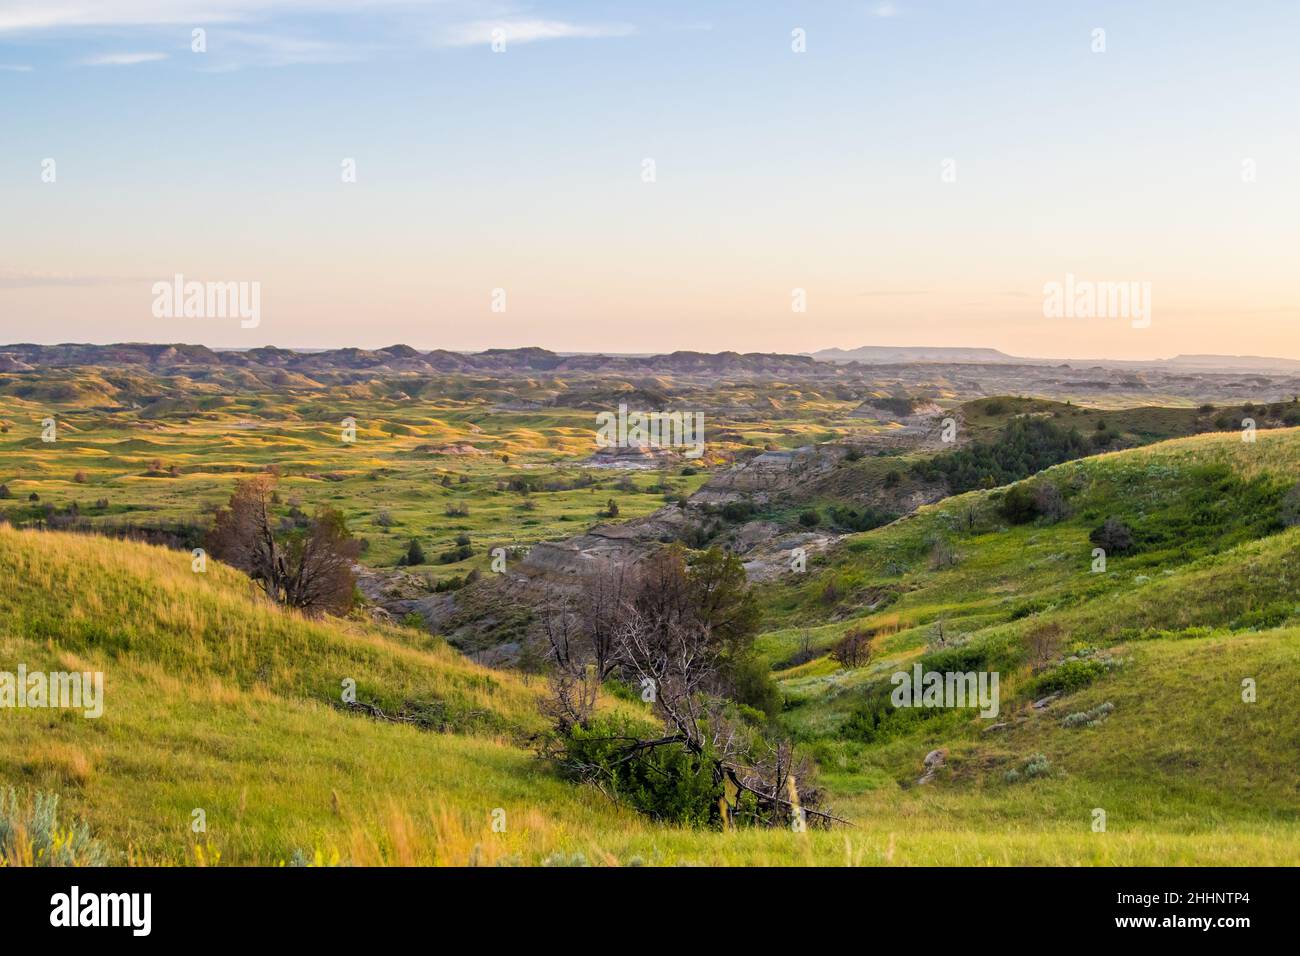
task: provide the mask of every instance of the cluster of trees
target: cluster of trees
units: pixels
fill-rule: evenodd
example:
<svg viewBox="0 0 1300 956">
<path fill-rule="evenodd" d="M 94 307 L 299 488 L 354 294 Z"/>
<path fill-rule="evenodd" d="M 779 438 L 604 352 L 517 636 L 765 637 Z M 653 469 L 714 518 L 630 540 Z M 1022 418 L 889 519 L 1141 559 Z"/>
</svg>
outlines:
<svg viewBox="0 0 1300 956">
<path fill-rule="evenodd" d="M 467 533 L 461 533 L 456 536 L 453 546 L 439 554 L 437 560 L 441 564 L 450 564 L 465 560 L 473 556 L 475 552 L 472 546 L 472 539 Z M 412 538 L 409 542 L 406 550 L 398 559 L 397 566 L 401 567 L 412 566 L 419 566 L 428 563 L 428 558 L 418 539 Z"/>
<path fill-rule="evenodd" d="M 1010 421 L 996 441 L 976 444 L 912 464 L 912 471 L 925 480 L 946 480 L 952 493 L 957 494 L 980 488 L 990 488 L 1012 483 L 1057 464 L 1085 456 L 1093 450 L 1077 429 L 1066 430 L 1046 419 L 1029 418 Z"/>
<path fill-rule="evenodd" d="M 894 513 L 868 505 L 858 509 L 844 505 L 832 505 L 829 510 L 832 523 L 840 529 L 852 532 L 859 532 L 871 530 L 889 523 L 899 517 Z"/>
<path fill-rule="evenodd" d="M 739 559 L 714 547 L 688 562 L 684 548 L 666 545 L 634 567 L 616 567 L 590 577 L 576 595 L 555 595 L 542 620 L 550 671 L 545 709 L 554 726 L 544 748 L 572 776 L 596 785 L 659 818 L 726 826 L 742 823 L 797 827 L 834 818 L 818 806 L 821 797 L 811 780 L 811 764 L 798 758 L 788 742 L 765 736 L 780 702 L 769 673 L 752 650 L 759 613 Z M 596 711 L 602 688 L 609 685 L 627 688 L 650 705 L 655 722 Z"/>
</svg>

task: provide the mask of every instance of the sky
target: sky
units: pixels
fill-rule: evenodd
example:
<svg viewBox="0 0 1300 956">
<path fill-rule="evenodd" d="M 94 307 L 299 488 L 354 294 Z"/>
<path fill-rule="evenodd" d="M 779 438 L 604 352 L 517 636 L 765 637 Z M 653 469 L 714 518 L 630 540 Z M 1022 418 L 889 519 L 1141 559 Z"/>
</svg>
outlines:
<svg viewBox="0 0 1300 956">
<path fill-rule="evenodd" d="M 534 345 L 579 352 L 786 351 L 877 345 L 990 347 L 1034 357 L 1140 359 L 1199 352 L 1300 357 L 1300 56 L 1300 4 L 1292 2 L 1092 2 L 895 0 L 891 2 L 475 2 L 450 0 L 0 0 L 0 342 L 197 342 L 213 346 L 485 348 Z M 160 286 L 181 275 L 187 283 L 239 283 L 258 296 L 256 322 L 217 304 L 196 314 L 159 304 Z M 1052 312 L 1048 289 L 1102 283 L 1125 284 L 1132 301 Z"/>
</svg>

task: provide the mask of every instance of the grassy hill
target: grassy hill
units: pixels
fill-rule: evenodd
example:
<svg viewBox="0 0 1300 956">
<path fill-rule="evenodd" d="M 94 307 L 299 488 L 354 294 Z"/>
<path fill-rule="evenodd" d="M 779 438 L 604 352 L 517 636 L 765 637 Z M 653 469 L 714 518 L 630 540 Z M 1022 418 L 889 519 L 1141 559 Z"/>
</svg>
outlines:
<svg viewBox="0 0 1300 956">
<path fill-rule="evenodd" d="M 833 794 L 863 815 L 888 807 L 940 805 L 955 820 L 996 819 L 1011 827 L 1085 826 L 1093 807 L 1107 810 L 1109 838 L 1121 821 L 1167 833 L 1208 834 L 1225 827 L 1275 840 L 1280 859 L 1300 860 L 1296 829 L 1300 792 L 1293 754 L 1300 752 L 1300 720 L 1290 694 L 1300 676 L 1300 527 L 1286 528 L 1282 512 L 1295 497 L 1300 430 L 1263 433 L 1253 445 L 1234 435 L 1201 436 L 1059 465 L 1028 481 L 1064 489 L 1067 515 L 1014 525 L 1001 513 L 1009 488 L 957 496 L 877 531 L 851 537 L 801 579 L 794 574 L 768 600 L 768 617 L 778 625 L 760 640 L 787 699 L 783 724 L 817 754 Z M 926 670 L 997 670 L 1001 676 L 1001 712 L 996 721 L 976 719 L 970 711 L 890 711 L 888 676 L 919 661 Z M 1112 515 L 1131 526 L 1136 545 L 1095 571 L 1090 533 Z M 846 631 L 870 633 L 875 657 L 865 668 L 842 668 L 826 652 Z M 927 752 L 946 748 L 947 762 L 930 785 L 915 787 Z M 1024 768 L 1041 754 L 1042 776 L 1026 781 Z M 1243 679 L 1255 681 L 1257 701 L 1242 702 Z M 1060 693 L 1039 709 L 1032 704 Z"/>
<path fill-rule="evenodd" d="M 788 699 L 782 722 L 818 760 L 834 809 L 856 825 L 832 831 L 717 833 L 664 827 L 554 776 L 530 751 L 540 684 L 475 666 L 427 634 L 355 621 L 309 621 L 268 606 L 242 576 L 211 562 L 205 575 L 191 572 L 189 554 L 112 540 L 0 528 L 0 669 L 104 671 L 106 711 L 98 721 L 58 710 L 0 710 L 0 786 L 61 794 L 64 819 L 82 818 L 117 858 L 146 863 L 273 863 L 306 857 L 345 863 L 854 864 L 1300 863 L 1296 753 L 1300 751 L 1300 716 L 1292 697 L 1300 672 L 1300 529 L 1284 530 L 1280 515 L 1300 457 L 1300 430 L 1264 432 L 1250 446 L 1235 435 L 1201 436 L 1061 465 L 1040 476 L 1065 488 L 1069 515 L 1054 523 L 1010 524 L 999 515 L 1006 488 L 962 495 L 875 531 L 852 536 L 807 574 L 764 593 L 770 629 L 760 641 Z M 890 672 L 915 662 L 1002 672 L 1001 729 L 961 711 L 912 721 L 880 712 L 878 691 Z M 1128 523 L 1138 544 L 1095 575 L 1088 533 L 1112 514 Z M 875 658 L 864 668 L 842 669 L 824 652 L 851 625 L 872 629 Z M 414 721 L 394 724 L 345 707 L 340 686 L 355 679 L 358 700 Z M 918 786 L 924 754 L 941 747 L 949 753 L 934 782 Z M 1042 631 L 1059 627 L 1058 642 L 1036 667 L 1029 651 Z M 1240 682 L 1254 679 L 1259 699 L 1243 703 Z M 195 808 L 206 811 L 207 833 L 189 829 Z M 1096 807 L 1107 811 L 1106 833 L 1091 830 Z M 1031 705 L 1059 685 L 1064 693 L 1039 710 Z M 496 809 L 505 810 L 505 833 L 491 827 Z"/>
</svg>

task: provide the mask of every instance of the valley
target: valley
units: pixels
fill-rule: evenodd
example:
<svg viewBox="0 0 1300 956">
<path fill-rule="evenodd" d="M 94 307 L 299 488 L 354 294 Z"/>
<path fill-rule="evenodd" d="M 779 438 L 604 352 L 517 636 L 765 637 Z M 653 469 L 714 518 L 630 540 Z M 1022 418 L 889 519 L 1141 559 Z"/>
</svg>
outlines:
<svg viewBox="0 0 1300 956">
<path fill-rule="evenodd" d="M 565 357 L 528 349 L 445 357 L 395 349 L 382 356 L 267 351 L 207 356 L 188 347 L 1 348 L 0 417 L 0 662 L 106 674 L 103 718 L 11 710 L 0 721 L 0 786 L 59 795 L 63 814 L 85 821 L 99 855 L 136 863 L 1049 865 L 1300 863 L 1300 716 L 1293 699 L 1300 667 L 1300 416 L 1290 371 L 1269 372 L 1243 395 L 1235 371 L 1176 385 L 1165 371 L 1096 400 L 1068 383 L 990 393 L 1004 374 L 936 364 L 836 366 L 790 356 Z M 586 581 L 644 565 L 665 547 L 735 556 L 754 600 L 753 675 L 737 719 L 755 733 L 789 742 L 810 760 L 809 788 L 846 824 L 797 830 L 683 824 L 567 777 L 537 751 L 548 730 L 548 636 L 557 602 L 581 599 Z M 215 559 L 195 574 L 191 559 L 238 479 L 271 478 L 275 522 L 287 534 L 323 506 L 337 509 L 360 544 L 357 605 L 345 616 L 311 617 L 273 606 L 245 575 Z M 618 407 L 702 414 L 706 446 L 698 459 L 671 448 L 603 461 L 595 432 Z M 959 707 L 911 708 L 890 703 L 896 673 L 997 673 L 997 716 Z M 633 682 L 614 677 L 601 688 L 596 712 L 611 720 L 656 721 Z M 206 832 L 189 829 L 194 809 L 205 810 Z"/>
</svg>

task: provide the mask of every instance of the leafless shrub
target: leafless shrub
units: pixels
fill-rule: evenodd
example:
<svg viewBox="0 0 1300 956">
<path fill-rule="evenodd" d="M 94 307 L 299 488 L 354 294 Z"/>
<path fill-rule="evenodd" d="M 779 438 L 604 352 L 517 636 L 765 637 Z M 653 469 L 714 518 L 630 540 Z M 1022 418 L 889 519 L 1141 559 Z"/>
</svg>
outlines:
<svg viewBox="0 0 1300 956">
<path fill-rule="evenodd" d="M 1029 660 L 1033 672 L 1038 673 L 1050 664 L 1055 658 L 1059 650 L 1064 634 L 1062 626 L 1057 623 L 1046 623 L 1034 627 L 1026 634 L 1026 646 Z"/>
<path fill-rule="evenodd" d="M 304 529 L 278 530 L 270 515 L 270 500 L 275 480 L 269 474 L 237 482 L 228 506 L 218 511 L 206 545 L 211 555 L 249 574 L 275 603 L 315 613 L 324 612 L 345 613 L 352 605 L 355 583 L 352 566 L 360 552 L 360 543 L 351 537 L 341 513 L 329 508 L 319 509 Z"/>
<path fill-rule="evenodd" d="M 941 570 L 955 567 L 959 562 L 959 557 L 951 541 L 941 535 L 935 535 L 930 538 L 930 567 L 934 570 Z"/>
<path fill-rule="evenodd" d="M 1056 522 L 1068 517 L 1069 509 L 1059 486 L 1054 482 L 1045 480 L 1036 484 L 1033 490 L 1033 501 L 1035 511 L 1042 517 L 1050 522 Z"/>
<path fill-rule="evenodd" d="M 844 667 L 855 668 L 865 665 L 871 656 L 871 637 L 865 630 L 857 629 L 851 629 L 842 636 L 832 649 L 831 656 Z"/>
</svg>

